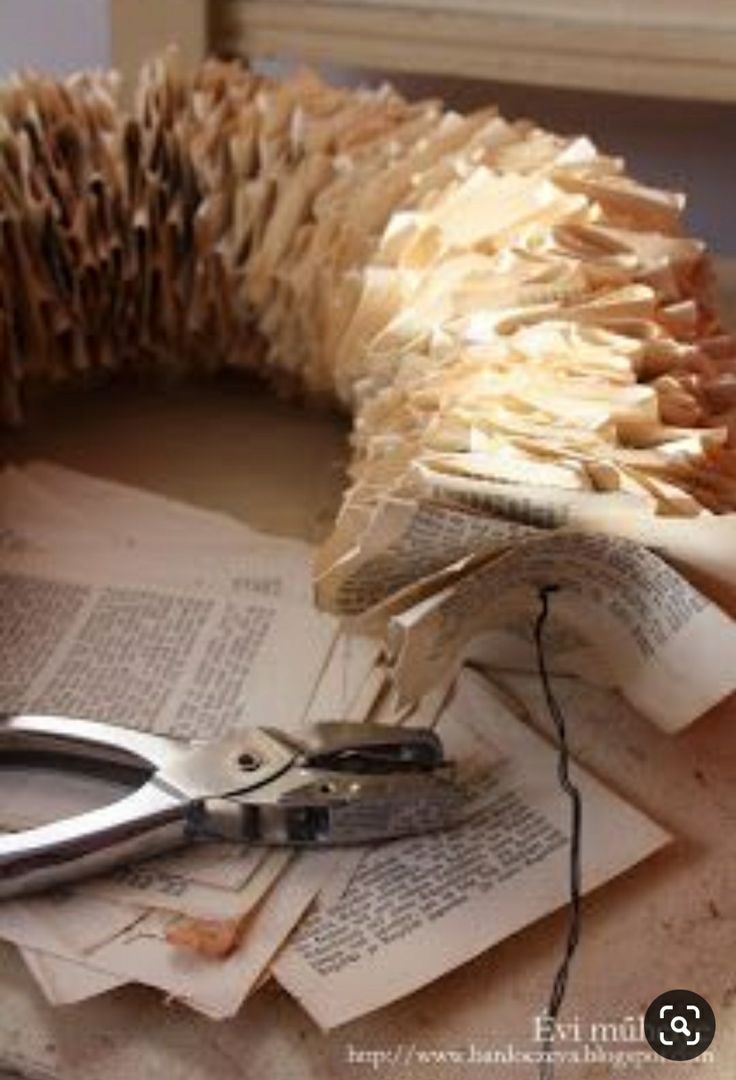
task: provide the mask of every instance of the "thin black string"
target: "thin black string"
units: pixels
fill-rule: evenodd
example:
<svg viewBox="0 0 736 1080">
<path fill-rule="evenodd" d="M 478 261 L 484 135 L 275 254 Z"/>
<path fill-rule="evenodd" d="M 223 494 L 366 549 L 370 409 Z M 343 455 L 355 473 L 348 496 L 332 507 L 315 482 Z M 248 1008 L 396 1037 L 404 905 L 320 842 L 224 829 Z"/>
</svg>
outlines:
<svg viewBox="0 0 736 1080">
<path fill-rule="evenodd" d="M 540 1080 L 553 1080 L 555 1071 L 551 1053 L 554 1036 L 551 1030 L 558 1015 L 566 993 L 571 961 L 578 945 L 580 933 L 581 843 L 582 808 L 580 791 L 570 778 L 569 771 L 570 762 L 565 717 L 552 688 L 546 664 L 544 648 L 544 630 L 549 614 L 549 597 L 560 588 L 554 584 L 540 588 L 539 594 L 541 609 L 535 623 L 534 632 L 538 669 L 548 710 L 558 737 L 558 761 L 557 772 L 561 788 L 568 795 L 571 806 L 570 866 L 570 920 L 564 956 L 555 976 L 547 1008 L 547 1024 L 540 1070 Z"/>
</svg>

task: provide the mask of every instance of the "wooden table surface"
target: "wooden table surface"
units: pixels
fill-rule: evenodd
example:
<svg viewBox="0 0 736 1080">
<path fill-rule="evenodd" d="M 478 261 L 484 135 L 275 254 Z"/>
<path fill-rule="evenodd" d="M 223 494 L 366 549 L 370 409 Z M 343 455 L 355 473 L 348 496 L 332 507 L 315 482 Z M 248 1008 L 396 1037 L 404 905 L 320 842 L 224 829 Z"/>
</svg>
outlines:
<svg viewBox="0 0 736 1080">
<path fill-rule="evenodd" d="M 448 1078 L 490 1075 L 533 1080 L 537 1066 L 520 1064 L 491 1067 L 438 1061 L 375 1069 L 363 1051 L 431 1050 L 532 1046 L 533 1018 L 543 1007 L 559 957 L 567 917 L 560 911 L 409 998 L 326 1035 L 277 987 L 269 983 L 231 1022 L 211 1023 L 143 988 L 125 988 L 84 1005 L 53 1011 L 45 1004 L 13 949 L 0 945 L 0 1068 L 53 1080 L 243 1080 L 344 1080 L 349 1077 Z M 606 725 L 593 715 L 576 715 L 570 734 L 574 752 L 586 765 L 675 834 L 676 843 L 585 899 L 583 941 L 575 963 L 564 1014 L 582 1025 L 620 1022 L 639 1015 L 659 992 L 684 986 L 700 992 L 714 1007 L 718 1023 L 713 1064 L 650 1063 L 637 1070 L 610 1063 L 560 1067 L 557 1080 L 591 1080 L 628 1075 L 654 1080 L 676 1072 L 679 1079 L 730 1080 L 736 1075 L 736 741 L 733 728 L 736 706 L 731 700 L 675 739 L 665 736 L 639 718 L 625 713 Z M 37 409 L 25 430 L 0 437 L 0 455 L 19 461 L 40 457 L 228 512 L 261 529 L 317 540 L 326 532 L 339 502 L 347 453 L 347 424 L 334 416 L 309 414 L 251 383 L 215 383 L 171 390 L 113 388 L 56 396 Z"/>
</svg>

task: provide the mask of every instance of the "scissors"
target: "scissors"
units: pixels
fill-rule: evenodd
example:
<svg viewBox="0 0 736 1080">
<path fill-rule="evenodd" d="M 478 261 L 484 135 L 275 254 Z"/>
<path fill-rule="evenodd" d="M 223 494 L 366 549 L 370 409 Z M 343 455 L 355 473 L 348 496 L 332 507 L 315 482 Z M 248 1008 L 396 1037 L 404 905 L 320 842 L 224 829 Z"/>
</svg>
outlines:
<svg viewBox="0 0 736 1080">
<path fill-rule="evenodd" d="M 138 781 L 131 793 L 111 804 L 36 828 L 0 836 L 0 899 L 60 885 L 202 839 L 315 848 L 377 841 L 443 828 L 457 820 L 466 799 L 437 735 L 429 729 L 392 727 L 376 724 L 325 721 L 300 730 L 298 734 L 268 727 L 247 728 L 211 741 L 182 741 L 87 720 L 50 715 L 0 715 L 0 764 L 35 763 L 115 772 Z"/>
</svg>

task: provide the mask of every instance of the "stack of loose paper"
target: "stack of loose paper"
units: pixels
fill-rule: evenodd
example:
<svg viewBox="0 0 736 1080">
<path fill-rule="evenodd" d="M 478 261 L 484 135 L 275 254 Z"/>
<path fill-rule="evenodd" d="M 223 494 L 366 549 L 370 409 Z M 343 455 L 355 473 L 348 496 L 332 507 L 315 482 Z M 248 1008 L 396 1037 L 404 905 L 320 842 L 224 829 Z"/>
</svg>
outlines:
<svg viewBox="0 0 736 1080">
<path fill-rule="evenodd" d="M 359 849 L 304 853 L 210 844 L 159 857 L 59 892 L 0 904 L 0 936 L 18 945 L 39 986 L 53 1004 L 79 1001 L 130 981 L 146 983 L 215 1019 L 231 1015 L 272 974 L 323 1027 L 334 1026 L 410 992 L 567 901 L 568 809 L 556 781 L 556 750 L 491 681 L 499 667 L 529 667 L 519 605 L 508 601 L 504 627 L 485 625 L 472 601 L 479 583 L 462 573 L 442 590 L 408 607 L 394 622 L 402 703 L 388 685 L 379 641 L 343 631 L 308 601 L 309 551 L 304 544 L 257 534 L 232 519 L 38 462 L 0 472 L 0 710 L 55 711 L 182 737 L 212 737 L 229 728 L 265 722 L 294 728 L 312 719 L 339 718 L 436 725 L 452 758 L 472 767 L 472 804 L 466 823 L 450 831 Z M 685 650 L 706 635 L 713 653 L 733 657 L 733 632 L 717 621 L 724 615 L 657 559 L 659 577 L 637 592 L 653 567 L 643 549 L 577 546 L 576 562 L 565 543 L 557 554 L 531 529 L 520 536 L 530 564 L 504 579 L 509 595 L 524 589 L 534 568 L 564 567 L 577 614 L 639 569 L 617 610 L 595 624 L 605 647 L 597 655 L 583 633 L 576 638 L 551 621 L 551 663 L 619 684 L 626 670 L 631 677 L 630 699 L 643 708 L 665 700 L 675 711 L 651 710 L 668 728 L 681 725 L 726 691 L 736 669 L 713 658 L 682 703 L 680 685 L 666 689 Z M 575 771 L 584 799 L 583 888 L 597 887 L 668 842 L 666 833 L 579 768 Z M 65 815 L 116 794 L 80 777 L 4 769 L 0 825 L 15 830 Z M 439 520 L 461 561 L 467 523 L 448 517 Z M 483 605 L 499 588 L 498 561 L 480 565 Z M 385 525 L 401 551 L 401 536 L 427 526 L 400 516 Z M 432 574 L 434 555 L 428 545 L 424 570 Z M 495 543 L 476 522 L 480 544 Z M 376 588 L 375 572 L 359 587 Z M 601 573 L 587 582 L 595 558 Z"/>
<path fill-rule="evenodd" d="M 0 524 L 2 542 L 0 711 L 28 710 L 87 717 L 179 737 L 215 737 L 237 726 L 263 724 L 294 728 L 313 716 L 362 718 L 361 694 L 380 687 L 377 644 L 338 635 L 336 620 L 315 610 L 309 597 L 309 548 L 300 542 L 259 535 L 232 520 L 50 466 L 36 465 L 1 473 Z M 216 1016 L 235 1011 L 322 885 L 331 858 L 293 860 L 288 851 L 242 850 L 211 845 L 92 882 L 70 896 L 4 905 L 2 932 L 12 940 L 41 949 L 30 965 L 54 1001 L 73 1000 L 108 984 L 135 979 L 155 985 Z M 3 826 L 17 829 L 81 809 L 80 799 L 99 799 L 100 791 L 55 774 L 48 782 L 10 769 L 3 779 Z M 198 946 L 232 957 L 215 964 L 193 955 L 184 960 L 166 938 L 188 937 Z M 122 951 L 117 960 L 91 957 L 101 945 Z M 40 938 L 25 936 L 37 917 L 44 928 Z M 248 947 L 232 951 L 247 925 Z"/>
</svg>

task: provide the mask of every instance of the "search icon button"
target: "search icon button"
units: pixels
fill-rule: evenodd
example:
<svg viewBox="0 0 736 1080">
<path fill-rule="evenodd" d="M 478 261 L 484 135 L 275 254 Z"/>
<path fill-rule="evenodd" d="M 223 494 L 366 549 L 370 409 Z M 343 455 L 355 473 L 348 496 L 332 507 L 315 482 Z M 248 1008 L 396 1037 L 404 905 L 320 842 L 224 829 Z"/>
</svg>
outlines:
<svg viewBox="0 0 736 1080">
<path fill-rule="evenodd" d="M 676 1061 L 688 1061 L 699 1057 L 710 1045 L 715 1035 L 716 1023 L 712 1008 L 702 996 L 687 990 L 672 990 L 657 996 L 647 1009 L 644 1020 L 644 1032 L 650 1047 L 664 1059 Z"/>
</svg>

